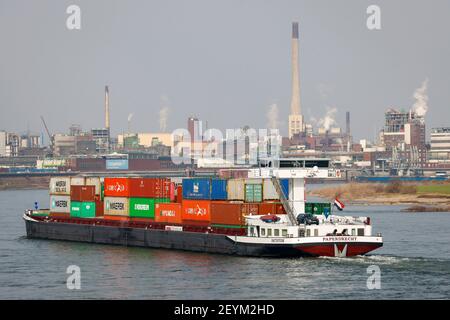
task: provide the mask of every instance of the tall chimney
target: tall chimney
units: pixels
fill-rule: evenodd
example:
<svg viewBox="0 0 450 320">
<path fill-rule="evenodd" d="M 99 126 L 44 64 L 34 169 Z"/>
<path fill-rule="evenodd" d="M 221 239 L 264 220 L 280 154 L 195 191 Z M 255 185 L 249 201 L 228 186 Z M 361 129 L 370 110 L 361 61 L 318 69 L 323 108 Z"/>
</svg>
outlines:
<svg viewBox="0 0 450 320">
<path fill-rule="evenodd" d="M 350 135 L 350 112 L 347 111 L 346 114 L 346 134 L 348 138 Z"/>
<path fill-rule="evenodd" d="M 299 134 L 303 134 L 305 131 L 305 126 L 303 121 L 303 117 L 301 112 L 300 95 L 299 63 L 299 35 L 298 22 L 293 22 L 292 25 L 291 54 L 292 74 L 292 86 L 291 109 L 288 124 L 289 138 L 293 138 L 294 135 Z"/>
<path fill-rule="evenodd" d="M 109 130 L 110 128 L 110 124 L 109 107 L 109 91 L 108 86 L 105 86 L 105 128 Z"/>
<path fill-rule="evenodd" d="M 292 55 L 291 59 L 292 69 L 292 87 L 291 110 L 291 115 L 301 115 L 300 96 L 300 91 L 299 68 L 299 48 L 298 43 L 299 35 L 298 22 L 292 22 L 292 37 L 291 41 L 292 51 L 291 55 Z"/>
</svg>

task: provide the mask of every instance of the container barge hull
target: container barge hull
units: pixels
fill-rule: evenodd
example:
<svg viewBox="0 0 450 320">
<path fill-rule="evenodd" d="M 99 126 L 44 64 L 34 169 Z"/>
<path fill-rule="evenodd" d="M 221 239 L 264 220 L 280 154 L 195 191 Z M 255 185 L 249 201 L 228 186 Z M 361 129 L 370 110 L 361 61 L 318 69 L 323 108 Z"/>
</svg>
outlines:
<svg viewBox="0 0 450 320">
<path fill-rule="evenodd" d="M 299 243 L 292 239 L 286 239 L 288 243 L 270 243 L 252 242 L 251 237 L 209 233 L 181 231 L 171 231 L 149 228 L 138 228 L 116 225 L 110 225 L 88 224 L 68 222 L 58 222 L 29 216 L 25 213 L 24 218 L 26 225 L 27 238 L 57 240 L 140 247 L 169 249 L 244 256 L 271 257 L 302 257 L 325 256 L 352 256 L 365 254 L 382 246 L 381 242 L 371 237 L 367 241 L 343 239 L 324 243 L 322 238 L 316 242 Z"/>
</svg>

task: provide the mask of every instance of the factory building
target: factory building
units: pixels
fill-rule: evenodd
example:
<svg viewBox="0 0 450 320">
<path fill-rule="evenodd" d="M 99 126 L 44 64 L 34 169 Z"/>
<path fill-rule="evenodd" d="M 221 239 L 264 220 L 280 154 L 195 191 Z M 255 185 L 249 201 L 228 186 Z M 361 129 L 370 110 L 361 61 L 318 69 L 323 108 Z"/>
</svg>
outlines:
<svg viewBox="0 0 450 320">
<path fill-rule="evenodd" d="M 432 163 L 443 163 L 450 164 L 450 127 L 440 127 L 438 128 L 433 128 L 431 131 L 430 141 L 429 162 Z"/>
</svg>

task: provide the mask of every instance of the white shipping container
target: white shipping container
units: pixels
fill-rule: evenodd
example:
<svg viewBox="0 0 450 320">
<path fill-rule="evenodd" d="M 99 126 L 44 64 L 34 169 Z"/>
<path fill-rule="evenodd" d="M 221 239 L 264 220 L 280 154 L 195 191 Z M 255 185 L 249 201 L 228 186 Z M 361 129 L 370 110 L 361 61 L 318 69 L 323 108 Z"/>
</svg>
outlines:
<svg viewBox="0 0 450 320">
<path fill-rule="evenodd" d="M 71 203 L 70 196 L 52 195 L 50 197 L 50 212 L 59 213 L 70 213 L 71 205 Z"/>
<path fill-rule="evenodd" d="M 96 195 L 100 195 L 101 191 L 101 181 L 99 177 L 86 177 L 86 183 L 84 183 L 88 186 L 95 186 L 95 193 Z"/>
<path fill-rule="evenodd" d="M 263 179 L 259 178 L 247 178 L 249 179 L 245 179 L 245 184 L 261 184 L 263 183 Z"/>
<path fill-rule="evenodd" d="M 230 200 L 240 200 L 244 201 L 245 199 L 245 179 L 229 179 L 227 185 L 227 199 Z"/>
<path fill-rule="evenodd" d="M 129 199 L 125 197 L 105 197 L 104 200 L 104 215 L 130 216 L 129 215 Z"/>
<path fill-rule="evenodd" d="M 264 179 L 263 188 L 263 199 L 266 200 L 279 200 L 279 196 L 275 188 L 271 179 Z"/>
<path fill-rule="evenodd" d="M 52 177 L 50 180 L 49 188 L 50 190 L 50 194 L 59 195 L 70 195 L 70 184 L 71 178 L 69 177 Z"/>
<path fill-rule="evenodd" d="M 77 177 L 71 177 L 70 184 L 72 185 L 81 186 L 85 185 L 85 177 L 81 177 L 75 176 Z"/>
</svg>

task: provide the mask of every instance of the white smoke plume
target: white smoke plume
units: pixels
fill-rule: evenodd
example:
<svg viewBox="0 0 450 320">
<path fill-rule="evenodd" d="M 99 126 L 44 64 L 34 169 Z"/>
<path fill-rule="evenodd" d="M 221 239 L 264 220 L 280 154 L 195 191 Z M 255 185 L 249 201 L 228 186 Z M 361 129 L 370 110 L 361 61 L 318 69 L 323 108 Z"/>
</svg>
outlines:
<svg viewBox="0 0 450 320">
<path fill-rule="evenodd" d="M 418 116 L 423 117 L 427 112 L 429 107 L 428 106 L 428 96 L 427 92 L 428 86 L 428 79 L 425 79 L 420 87 L 416 89 L 413 95 L 415 102 L 412 108 L 413 112 L 415 112 Z"/>
<path fill-rule="evenodd" d="M 267 128 L 270 129 L 278 129 L 279 125 L 279 109 L 277 105 L 278 104 L 273 103 L 275 104 L 270 105 L 266 114 L 267 120 Z"/>
<path fill-rule="evenodd" d="M 166 95 L 162 95 L 161 98 L 161 108 L 159 112 L 159 121 L 160 131 L 162 132 L 166 132 L 169 113 L 170 110 L 169 105 L 169 100 L 167 96 Z"/>
<path fill-rule="evenodd" d="M 130 113 L 128 116 L 127 121 L 130 122 L 133 116 L 133 113 Z"/>
<path fill-rule="evenodd" d="M 332 126 L 336 124 L 337 123 L 335 119 L 336 114 L 337 112 L 337 108 L 333 107 L 334 108 L 327 108 L 327 111 L 324 117 L 319 119 L 316 124 L 320 127 L 325 129 L 326 130 L 330 130 Z"/>
</svg>

